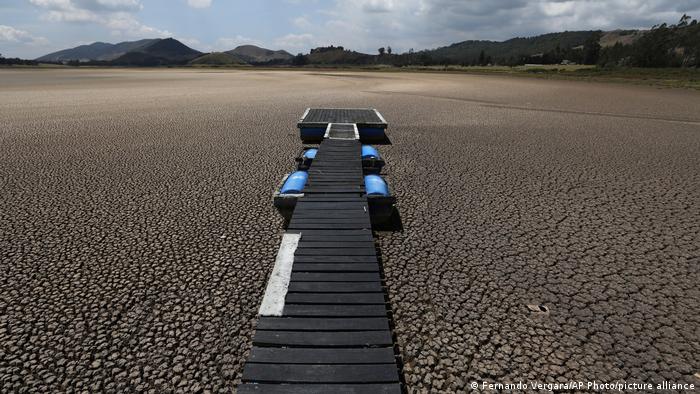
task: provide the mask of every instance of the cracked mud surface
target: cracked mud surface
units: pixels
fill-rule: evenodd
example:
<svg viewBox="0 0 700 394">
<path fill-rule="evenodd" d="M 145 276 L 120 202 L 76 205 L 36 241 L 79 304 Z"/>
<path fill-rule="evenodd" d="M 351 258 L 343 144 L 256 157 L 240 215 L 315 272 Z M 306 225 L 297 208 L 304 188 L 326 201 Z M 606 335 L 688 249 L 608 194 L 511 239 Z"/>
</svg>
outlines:
<svg viewBox="0 0 700 394">
<path fill-rule="evenodd" d="M 700 297 L 700 94 L 693 92 L 627 86 L 460 75 L 363 73 L 136 71 L 103 70 L 1 71 L 0 80 L 0 391 L 232 391 L 250 346 L 254 320 L 280 238 L 281 221 L 272 207 L 270 195 L 301 146 L 294 125 L 306 106 L 377 106 L 389 122 L 392 145 L 379 148 L 386 158 L 386 178 L 398 199 L 404 232 L 377 234 L 406 377 L 410 392 L 461 392 L 474 380 L 506 382 L 535 379 L 544 382 L 578 380 L 700 383 Z M 527 305 L 545 305 L 548 313 L 533 313 Z"/>
</svg>

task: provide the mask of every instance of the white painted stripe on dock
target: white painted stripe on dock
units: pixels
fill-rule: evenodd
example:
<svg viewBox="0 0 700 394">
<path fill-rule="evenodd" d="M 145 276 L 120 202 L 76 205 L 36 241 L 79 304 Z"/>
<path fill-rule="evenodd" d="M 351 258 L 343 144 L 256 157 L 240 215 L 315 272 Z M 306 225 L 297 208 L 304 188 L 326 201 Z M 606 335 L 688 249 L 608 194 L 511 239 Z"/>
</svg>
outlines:
<svg viewBox="0 0 700 394">
<path fill-rule="evenodd" d="M 302 234 L 284 233 L 275 262 L 274 268 L 268 283 L 262 303 L 259 310 L 259 316 L 281 316 L 284 310 L 285 300 L 290 280 L 295 252 Z"/>
<path fill-rule="evenodd" d="M 375 113 L 382 123 L 386 124 L 387 123 L 384 117 L 379 113 L 377 109 L 373 109 Z"/>
</svg>

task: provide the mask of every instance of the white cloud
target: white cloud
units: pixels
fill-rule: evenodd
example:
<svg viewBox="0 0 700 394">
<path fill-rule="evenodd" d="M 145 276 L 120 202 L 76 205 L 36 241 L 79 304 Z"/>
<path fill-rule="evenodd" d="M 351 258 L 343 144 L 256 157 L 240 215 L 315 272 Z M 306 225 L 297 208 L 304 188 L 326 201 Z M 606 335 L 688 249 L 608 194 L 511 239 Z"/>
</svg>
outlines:
<svg viewBox="0 0 700 394">
<path fill-rule="evenodd" d="M 133 12 L 141 10 L 142 6 L 139 0 L 28 0 L 33 4 L 40 7 L 55 11 L 60 11 L 69 12 L 75 10 L 86 10 L 94 12 L 113 11 Z"/>
<path fill-rule="evenodd" d="M 194 38 L 177 37 L 176 39 L 183 43 L 184 44 L 192 48 L 197 49 L 194 47 L 200 47 L 202 44 L 198 39 Z"/>
<path fill-rule="evenodd" d="M 136 38 L 151 37 L 164 37 L 171 36 L 171 32 L 142 24 L 134 14 L 143 8 L 140 0 L 29 0 L 32 4 L 47 11 L 42 15 L 43 19 L 53 22 L 86 23 L 93 23 L 101 25 L 110 30 L 112 35 L 118 37 L 132 37 Z"/>
<path fill-rule="evenodd" d="M 211 6 L 212 2 L 212 0 L 187 0 L 187 3 L 190 7 L 195 8 L 207 8 Z"/>
<path fill-rule="evenodd" d="M 11 26 L 4 25 L 0 25 L 0 42 L 13 43 L 25 44 L 34 45 L 44 45 L 48 44 L 47 38 L 35 36 L 28 32 L 23 30 L 17 29 Z"/>
<path fill-rule="evenodd" d="M 275 49 L 283 49 L 294 52 L 298 51 L 302 51 L 312 47 L 318 45 L 318 42 L 313 34 L 308 33 L 296 34 L 291 33 L 284 36 L 278 38 L 274 40 Z"/>
<path fill-rule="evenodd" d="M 127 13 L 114 13 L 104 16 L 100 16 L 96 22 L 101 24 L 110 30 L 112 35 L 116 37 L 146 38 L 159 37 L 168 37 L 174 35 L 170 32 L 145 25 L 138 21 L 135 16 Z"/>
<path fill-rule="evenodd" d="M 394 8 L 394 0 L 363 0 L 357 2 L 361 7 L 364 12 L 373 13 L 384 13 L 391 12 Z"/>
<path fill-rule="evenodd" d="M 298 38 L 305 35 L 323 38 L 323 45 L 331 44 L 342 45 L 347 48 L 374 53 L 378 47 L 389 45 L 398 50 L 432 48 L 471 39 L 503 40 L 519 36 L 528 36 L 566 30 L 605 30 L 621 28 L 648 28 L 661 22 L 676 22 L 684 12 L 700 18 L 700 0 L 461 0 L 336 0 L 332 7 L 320 10 L 321 18 L 306 21 L 296 18 L 291 23 L 299 30 L 288 36 L 280 38 L 279 43 L 316 45 L 318 40 Z"/>
<path fill-rule="evenodd" d="M 292 19 L 292 24 L 296 27 L 302 29 L 306 29 L 312 27 L 312 23 L 310 21 L 307 16 L 302 16 Z"/>
</svg>

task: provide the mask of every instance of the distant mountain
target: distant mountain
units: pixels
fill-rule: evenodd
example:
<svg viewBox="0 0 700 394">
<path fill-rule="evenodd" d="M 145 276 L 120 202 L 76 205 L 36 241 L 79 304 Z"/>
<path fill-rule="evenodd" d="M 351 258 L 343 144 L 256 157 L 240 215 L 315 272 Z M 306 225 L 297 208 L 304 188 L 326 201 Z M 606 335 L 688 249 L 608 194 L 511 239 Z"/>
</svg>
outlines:
<svg viewBox="0 0 700 394">
<path fill-rule="evenodd" d="M 144 39 L 139 41 L 122 42 L 115 44 L 101 42 L 97 42 L 87 45 L 82 45 L 77 47 L 59 51 L 45 55 L 36 59 L 38 61 L 56 62 L 71 61 L 109 61 L 117 58 L 129 52 L 154 43 L 161 39 Z"/>
<path fill-rule="evenodd" d="M 283 50 L 272 50 L 252 45 L 241 45 L 230 51 L 226 52 L 235 56 L 248 63 L 255 64 L 276 62 L 281 63 L 289 61 L 295 56 Z"/>
<path fill-rule="evenodd" d="M 247 63 L 236 56 L 232 54 L 225 52 L 214 52 L 205 54 L 190 61 L 189 64 L 194 65 L 246 65 Z"/>
<path fill-rule="evenodd" d="M 144 46 L 139 47 L 115 59 L 111 60 L 111 65 L 136 66 L 180 65 L 187 63 L 203 54 L 186 46 L 179 41 L 172 38 L 169 38 L 156 41 Z"/>
</svg>

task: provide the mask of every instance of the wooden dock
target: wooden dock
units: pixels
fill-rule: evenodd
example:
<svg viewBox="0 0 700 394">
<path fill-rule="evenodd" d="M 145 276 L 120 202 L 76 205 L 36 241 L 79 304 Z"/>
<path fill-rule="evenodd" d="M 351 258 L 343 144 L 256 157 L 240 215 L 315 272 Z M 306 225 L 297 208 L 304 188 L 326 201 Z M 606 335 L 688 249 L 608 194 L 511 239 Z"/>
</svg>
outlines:
<svg viewBox="0 0 700 394">
<path fill-rule="evenodd" d="M 365 194 L 361 155 L 361 142 L 352 135 L 347 126 L 341 126 L 335 136 L 332 132 L 321 142 L 318 153 L 308 171 L 309 176 L 303 195 L 298 201 L 286 232 L 301 235 L 295 250 L 283 311 L 280 316 L 260 316 L 253 340 L 253 347 L 244 368 L 239 393 L 402 393 L 402 386 L 390 324 L 388 307 L 372 232 L 367 198 Z"/>
</svg>

